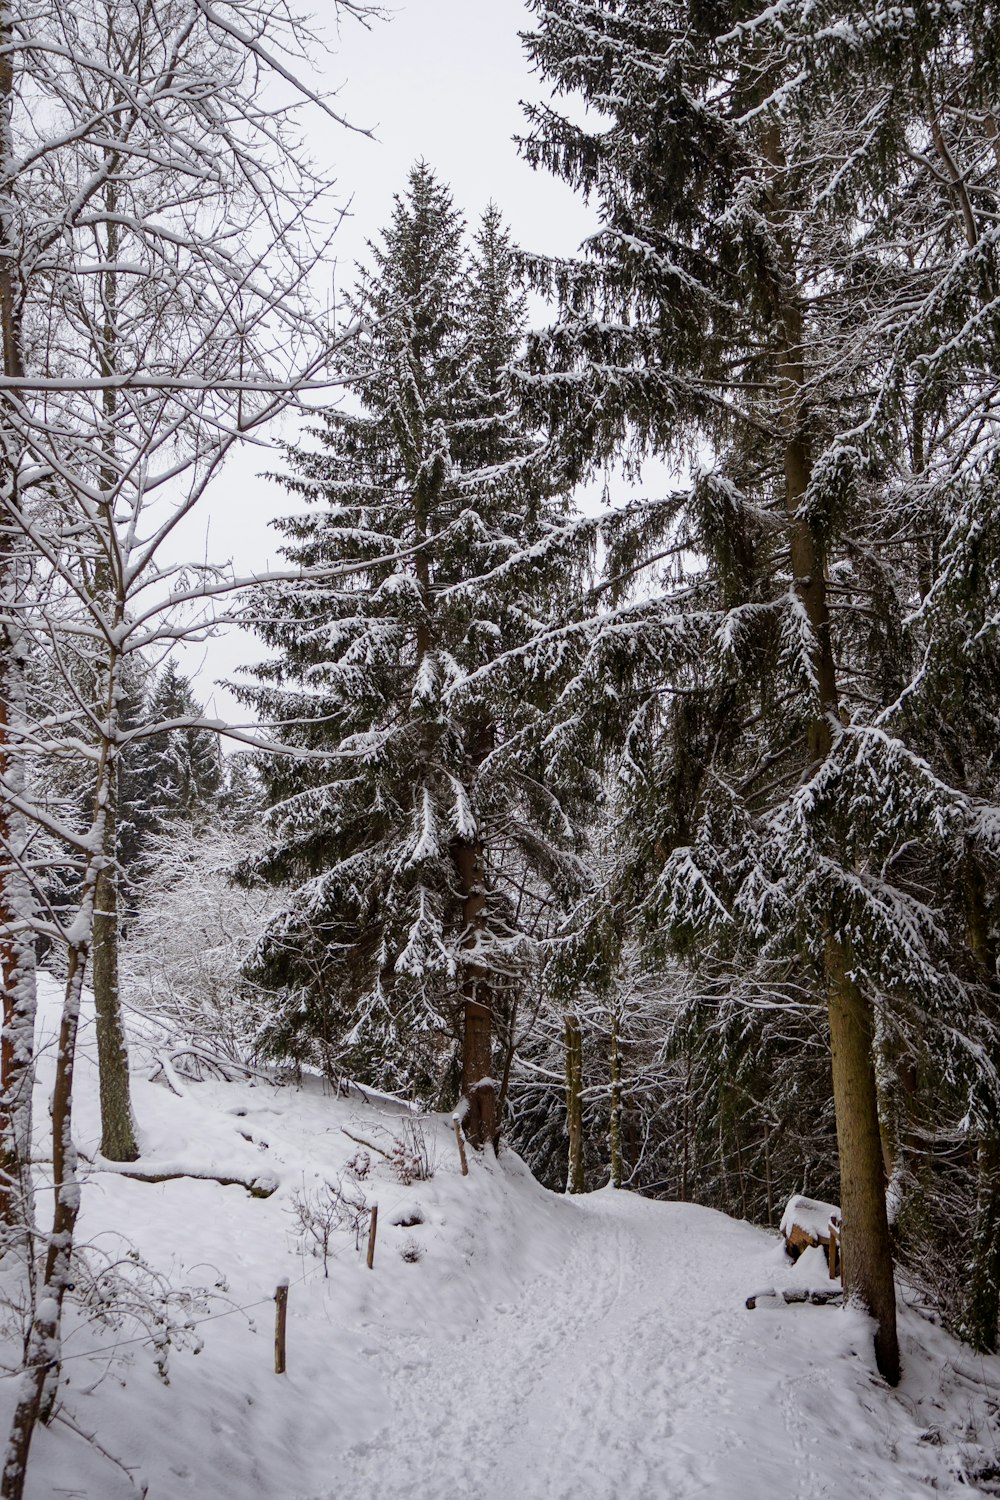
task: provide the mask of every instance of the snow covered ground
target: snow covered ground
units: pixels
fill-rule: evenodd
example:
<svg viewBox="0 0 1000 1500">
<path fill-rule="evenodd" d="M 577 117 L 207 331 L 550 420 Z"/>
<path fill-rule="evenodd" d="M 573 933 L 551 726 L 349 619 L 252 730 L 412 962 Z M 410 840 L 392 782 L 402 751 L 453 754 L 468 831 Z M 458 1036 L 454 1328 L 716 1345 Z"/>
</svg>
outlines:
<svg viewBox="0 0 1000 1500">
<path fill-rule="evenodd" d="M 134 1255 L 179 1288 L 202 1289 L 174 1309 L 202 1349 L 169 1348 L 165 1384 L 139 1326 L 127 1317 L 116 1329 L 90 1309 L 71 1311 L 61 1418 L 35 1440 L 29 1500 L 126 1500 L 147 1484 L 150 1500 L 371 1500 L 447 1500 L 460 1493 L 514 1500 L 663 1500 L 849 1496 L 852 1500 L 990 1491 L 990 1474 L 1000 1475 L 1000 1359 L 979 1360 L 910 1308 L 902 1313 L 903 1384 L 893 1393 L 874 1374 L 869 1324 L 857 1311 L 808 1306 L 744 1306 L 747 1295 L 771 1286 L 828 1285 L 821 1251 L 789 1265 L 778 1237 L 693 1205 L 655 1203 L 608 1190 L 573 1200 L 545 1192 L 512 1153 L 472 1160 L 464 1179 L 448 1121 L 435 1117 L 423 1122 L 435 1174 L 407 1186 L 376 1151 L 369 1176 L 358 1183 L 345 1166 L 363 1150 L 345 1131 L 391 1150 L 408 1114 L 390 1101 L 334 1098 L 315 1080 L 302 1087 L 183 1083 L 184 1096 L 146 1080 L 148 1056 L 136 1048 L 135 1098 L 146 1168 L 199 1171 L 280 1184 L 268 1199 L 192 1177 L 155 1184 L 126 1180 L 94 1160 L 98 1135 L 92 1028 L 85 1030 L 76 1134 L 90 1159 L 80 1228 L 94 1271 L 117 1260 L 130 1286 L 150 1281 Z M 373 1271 L 347 1228 L 335 1231 L 328 1264 L 303 1249 L 294 1205 L 342 1178 L 348 1192 L 380 1207 Z M 288 1374 L 273 1374 L 274 1288 L 289 1277 Z M 40 1035 L 51 1047 L 55 990 L 47 985 Z M 0 1377 L 6 1424 L 15 1382 Z"/>
</svg>

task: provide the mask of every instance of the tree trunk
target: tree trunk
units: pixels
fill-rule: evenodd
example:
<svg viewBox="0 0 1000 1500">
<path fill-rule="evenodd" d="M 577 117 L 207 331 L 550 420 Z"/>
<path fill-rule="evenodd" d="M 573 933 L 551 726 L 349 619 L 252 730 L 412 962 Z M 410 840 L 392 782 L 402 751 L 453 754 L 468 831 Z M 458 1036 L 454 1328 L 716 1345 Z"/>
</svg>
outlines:
<svg viewBox="0 0 1000 1500">
<path fill-rule="evenodd" d="M 119 994 L 117 827 L 117 762 L 113 760 L 109 767 L 104 846 L 105 861 L 97 877 L 93 926 L 92 983 L 94 991 L 102 1132 L 100 1151 L 108 1160 L 130 1162 L 139 1157 L 131 1102 L 128 1055 Z"/>
<path fill-rule="evenodd" d="M 828 931 L 824 947 L 843 1218 L 844 1291 L 864 1304 L 878 1323 L 875 1344 L 878 1369 L 891 1384 L 897 1383 L 900 1375 L 891 1243 L 887 1218 L 873 1053 L 873 1026 L 870 1002 L 853 980 L 840 935 Z M 839 699 L 822 544 L 803 508 L 812 470 L 805 350 L 805 327 L 796 275 L 795 250 L 787 229 L 782 198 L 785 163 L 778 125 L 768 122 L 762 132 L 762 150 L 770 172 L 768 217 L 784 264 L 770 279 L 776 332 L 775 359 L 783 449 L 786 509 L 794 589 L 810 625 L 816 705 L 808 730 L 807 755 L 813 767 L 830 755 L 839 714 Z"/>
<path fill-rule="evenodd" d="M 874 1053 L 878 1099 L 878 1109 L 884 1172 L 887 1185 L 887 1210 L 890 1228 L 894 1226 L 901 1210 L 906 1176 L 906 1149 L 912 1102 L 917 1087 L 916 1070 L 912 1057 L 901 1045 L 900 1039 L 889 1031 L 884 1018 L 884 1006 L 880 1006 L 874 1015 L 875 1027 Z"/>
<path fill-rule="evenodd" d="M 466 1136 L 474 1147 L 482 1150 L 489 1142 L 496 1151 L 498 1144 L 497 1083 L 493 1076 L 492 1039 L 492 990 L 489 972 L 471 956 L 462 964 L 462 985 L 463 1033 L 461 1090 L 466 1104 L 464 1123 Z M 463 945 L 471 954 L 475 954 L 481 929 L 486 898 L 483 850 L 479 843 L 457 843 L 453 849 L 453 858 L 460 878 L 462 901 Z"/>
<path fill-rule="evenodd" d="M 34 1314 L 0 1485 L 0 1500 L 22 1500 L 31 1441 L 38 1421 L 49 1418 L 57 1391 L 61 1365 L 61 1315 L 64 1298 L 71 1279 L 71 1261 L 79 1200 L 76 1151 L 72 1139 L 72 1089 L 80 1000 L 87 955 L 86 945 L 71 948 L 56 1063 L 56 1077 L 52 1101 L 53 1147 L 53 1170 L 55 1207 L 41 1293 L 35 1303 Z"/>
<path fill-rule="evenodd" d="M 566 1082 L 566 1101 L 568 1149 L 567 1193 L 582 1193 L 585 1189 L 583 1151 L 583 1035 L 579 1020 L 572 1012 L 567 1012 L 564 1021 Z"/>
<path fill-rule="evenodd" d="M 610 1062 L 611 1087 L 610 1102 L 609 1142 L 611 1177 L 611 1186 L 621 1188 L 623 1180 L 622 1131 L 622 1100 L 619 1016 L 617 1009 L 613 1009 L 611 1015 L 611 1039 Z"/>
<path fill-rule="evenodd" d="M 51 1104 L 54 1209 L 42 1284 L 35 1300 L 23 1370 L 0 1482 L 0 1500 L 22 1500 L 30 1448 L 37 1421 L 51 1418 L 61 1372 L 61 1320 L 65 1295 L 71 1284 L 75 1229 L 81 1200 L 77 1154 L 72 1135 L 73 1083 L 82 991 L 92 938 L 96 889 L 105 856 L 92 851 L 104 849 L 113 745 L 117 730 L 117 669 L 114 661 L 108 683 L 104 726 L 94 792 L 94 812 L 90 830 L 91 850 L 83 880 L 80 908 L 70 930 L 67 973 Z"/>
<path fill-rule="evenodd" d="M 0 847 L 5 853 L 0 885 L 0 965 L 3 989 L 0 1053 L 0 1222 L 6 1229 L 5 1243 L 14 1235 L 24 1235 L 29 1269 L 34 1269 L 29 1236 L 34 1217 L 30 1167 L 31 1101 L 34 1068 L 35 974 L 34 939 L 29 925 L 34 906 L 29 882 L 18 863 L 26 845 L 25 817 L 6 800 L 0 803 Z M 0 775 L 12 796 L 22 796 L 25 789 L 23 750 L 18 738 L 18 720 L 24 713 L 25 655 L 17 619 L 21 581 L 17 543 L 8 519 L 0 539 L 0 607 L 5 615 L 0 628 Z M 0 332 L 5 376 L 23 375 L 20 320 L 15 278 L 15 247 L 9 209 L 0 205 Z M 14 81 L 14 58 L 10 6 L 0 0 L 0 121 L 0 154 L 6 162 L 12 160 L 11 127 Z M 6 518 L 17 505 L 17 459 L 7 432 L 0 432 L 0 481 L 4 492 L 2 513 Z"/>
<path fill-rule="evenodd" d="M 969 1281 L 962 1323 L 962 1333 L 976 1349 L 985 1353 L 996 1352 L 998 1345 L 998 1321 L 1000 1317 L 1000 1133 L 994 1123 L 980 1127 L 977 1151 L 977 1211 L 970 1249 Z M 1000 983 L 997 972 L 997 954 L 988 913 L 985 881 L 979 863 L 970 856 L 966 863 L 965 891 L 969 944 L 981 970 L 991 1009 L 991 1021 L 995 1030 L 1000 1013 Z M 992 1060 L 995 1068 L 1000 1062 L 1000 1057 L 995 1055 Z"/>
<path fill-rule="evenodd" d="M 0 943 L 0 972 L 3 988 L 2 1040 L 0 1044 L 0 1224 L 4 1225 L 3 1247 L 22 1240 L 30 1272 L 35 1262 L 29 1236 L 33 1222 L 33 1194 L 30 1162 L 36 997 L 34 940 L 30 925 L 33 903 L 29 882 L 17 866 L 26 843 L 25 817 L 6 804 L 0 804 L 0 846 L 5 852 L 0 898 L 0 925 L 5 933 Z M 20 703 L 24 687 L 23 663 L 12 630 L 4 629 L 0 638 L 3 668 L 0 678 L 0 774 L 14 795 L 24 794 L 24 766 L 20 748 L 10 739 L 10 706 Z M 14 569 L 4 568 L 8 579 Z"/>
<path fill-rule="evenodd" d="M 840 1167 L 842 1221 L 842 1274 L 845 1294 L 862 1302 L 876 1321 L 875 1350 L 878 1369 L 890 1384 L 897 1384 L 900 1374 L 895 1298 L 873 1054 L 873 1020 L 870 1002 L 853 980 L 844 944 L 831 934 L 825 943 L 834 1099 Z"/>
<path fill-rule="evenodd" d="M 139 1157 L 131 1101 L 128 1057 L 119 993 L 118 867 L 117 862 L 118 768 L 117 749 L 110 744 L 105 788 L 104 861 L 97 876 L 92 939 L 92 982 L 94 990 L 102 1131 L 100 1152 L 111 1161 L 134 1161 Z M 111 544 L 118 479 L 115 445 L 115 426 L 118 410 L 118 392 L 110 386 L 102 394 L 105 423 L 103 442 L 105 458 L 100 482 L 106 498 L 100 509 L 106 530 L 108 551 L 96 570 L 95 601 L 117 626 L 123 617 L 125 588 Z M 107 221 L 106 270 L 102 279 L 105 320 L 101 335 L 100 364 L 102 374 L 108 378 L 118 372 L 118 282 L 116 264 L 120 251 L 118 226 L 114 217 L 119 208 L 116 183 L 110 181 L 105 190 Z M 106 667 L 113 734 L 117 737 L 120 658 L 112 651 Z"/>
<path fill-rule="evenodd" d="M 971 1241 L 971 1260 L 969 1280 L 961 1331 L 970 1344 L 981 1353 L 996 1353 L 998 1345 L 998 1314 L 1000 1310 L 1000 1138 L 995 1130 L 982 1133 L 977 1152 L 977 1172 L 978 1186 L 976 1219 Z"/>
<path fill-rule="evenodd" d="M 692 1068 L 690 1050 L 685 1051 L 685 1080 L 682 1113 L 682 1142 L 680 1198 L 682 1202 L 690 1201 L 690 1105 Z"/>
</svg>

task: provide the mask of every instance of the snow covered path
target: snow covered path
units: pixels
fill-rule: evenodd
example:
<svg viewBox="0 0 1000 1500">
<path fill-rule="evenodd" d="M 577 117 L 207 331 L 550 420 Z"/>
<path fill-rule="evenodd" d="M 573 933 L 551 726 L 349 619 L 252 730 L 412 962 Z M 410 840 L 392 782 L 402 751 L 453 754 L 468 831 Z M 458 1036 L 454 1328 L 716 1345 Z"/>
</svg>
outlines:
<svg viewBox="0 0 1000 1500">
<path fill-rule="evenodd" d="M 513 1153 L 473 1155 L 463 1178 L 448 1118 L 423 1117 L 432 1177 L 407 1184 L 383 1155 L 414 1120 L 405 1106 L 377 1097 L 335 1097 L 315 1078 L 296 1089 L 261 1082 L 184 1084 L 179 1092 L 136 1076 L 135 1095 L 146 1167 L 192 1174 L 157 1183 L 131 1182 L 100 1162 L 96 1078 L 89 1015 L 81 1052 L 75 1134 L 88 1162 L 79 1236 L 88 1270 L 68 1310 L 61 1418 L 36 1436 L 26 1500 L 138 1500 L 146 1483 L 151 1500 L 577 1500 L 914 1500 L 1000 1493 L 1000 1358 L 981 1360 L 908 1307 L 902 1308 L 903 1383 L 893 1393 L 874 1375 L 871 1326 L 858 1311 L 779 1303 L 747 1311 L 745 1298 L 765 1288 L 824 1284 L 827 1269 L 818 1250 L 790 1265 L 778 1236 L 693 1205 L 653 1202 L 610 1189 L 575 1199 L 546 1192 Z M 374 1271 L 350 1231 L 337 1229 L 326 1265 L 303 1241 L 299 1209 L 332 1188 L 380 1205 Z M 151 1296 L 168 1286 L 172 1317 L 192 1326 L 171 1336 L 168 1384 L 158 1377 L 149 1340 Z M 0 1321 L 0 1425 L 9 1420 L 21 1343 L 15 1302 Z M 290 1278 L 287 1375 L 273 1372 L 273 1288 Z M 263 1201 L 209 1179 L 211 1172 L 247 1181 L 269 1177 L 278 1189 Z M 86 1289 L 104 1275 L 115 1295 L 147 1312 L 109 1311 Z M 40 1203 L 45 1203 L 45 1077 L 37 1102 Z M 39 1032 L 43 1048 L 51 1035 L 58 998 L 53 989 Z M 357 1173 L 358 1139 L 375 1143 L 368 1167 Z M 150 1072 L 151 1058 L 134 1046 L 138 1067 Z"/>
<path fill-rule="evenodd" d="M 421 1500 L 439 1500 L 462 1475 L 463 1492 L 525 1500 L 680 1500 L 711 1495 L 724 1500 L 772 1500 L 776 1496 L 914 1497 L 941 1484 L 916 1444 L 917 1461 L 902 1453 L 877 1409 L 881 1402 L 899 1400 L 871 1378 L 868 1323 L 856 1314 L 814 1307 L 745 1310 L 747 1292 L 790 1280 L 781 1249 L 759 1231 L 693 1205 L 658 1204 L 608 1192 L 560 1202 L 546 1228 L 551 1267 L 532 1277 L 517 1300 L 497 1302 L 460 1337 L 431 1328 L 399 1334 L 385 1328 L 381 1345 L 371 1351 L 384 1380 L 393 1418 L 372 1438 L 348 1450 L 335 1494 L 349 1500 L 386 1492 Z M 844 1385 L 844 1360 L 857 1365 L 856 1391 Z M 866 1412 L 865 1386 L 874 1394 Z"/>
<path fill-rule="evenodd" d="M 495 1495 L 564 1497 L 668 1495 L 678 1500 L 704 1492 L 717 1458 L 727 1458 L 739 1445 L 738 1434 L 720 1426 L 730 1402 L 720 1370 L 727 1367 L 733 1327 L 732 1305 L 723 1306 L 704 1247 L 703 1226 L 716 1216 L 688 1209 L 670 1228 L 642 1202 L 610 1203 L 602 1196 L 571 1205 L 564 1247 L 551 1271 L 536 1276 L 515 1302 L 500 1302 L 455 1343 L 411 1334 L 403 1342 L 389 1338 L 382 1357 L 395 1418 L 387 1429 L 347 1458 L 358 1466 L 343 1496 L 371 1494 L 371 1483 L 403 1489 L 416 1500 L 441 1495 L 441 1475 L 463 1473 L 473 1491 Z"/>
</svg>

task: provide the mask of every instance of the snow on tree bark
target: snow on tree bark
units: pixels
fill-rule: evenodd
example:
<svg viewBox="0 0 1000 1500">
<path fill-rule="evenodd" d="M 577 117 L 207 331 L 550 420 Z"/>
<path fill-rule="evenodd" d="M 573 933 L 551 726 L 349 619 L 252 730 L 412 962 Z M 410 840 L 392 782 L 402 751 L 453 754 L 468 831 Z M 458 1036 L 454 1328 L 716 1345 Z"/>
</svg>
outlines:
<svg viewBox="0 0 1000 1500">
<path fill-rule="evenodd" d="M 303 233 L 303 209 L 314 207 L 319 184 L 296 143 L 287 105 L 261 101 L 261 76 L 275 72 L 298 97 L 337 118 L 327 104 L 280 60 L 283 47 L 299 48 L 305 28 L 281 0 L 252 0 L 240 7 L 248 29 L 229 25 L 221 8 L 180 0 L 145 0 L 140 8 L 114 0 L 0 9 L 6 42 L 0 67 L 4 182 L 0 297 L 5 355 L 0 395 L 4 543 L 0 589 L 5 647 L 12 646 L 12 621 L 31 635 L 32 697 L 22 730 L 16 721 L 25 699 L 9 648 L 0 664 L 6 734 L 0 743 L 7 859 L 0 901 L 5 938 L 18 938 L 26 958 L 38 933 L 64 950 L 67 979 L 53 1102 L 55 1214 L 1 1486 L 4 1500 L 21 1495 L 34 1424 L 50 1415 L 60 1375 L 60 1325 L 79 1200 L 71 1127 L 73 1069 L 81 990 L 92 941 L 95 900 L 101 885 L 98 976 L 103 1049 L 117 1068 L 118 1121 L 129 1127 L 126 1068 L 115 986 L 114 783 L 121 746 L 119 681 L 125 659 L 213 628 L 215 605 L 236 583 L 205 563 L 190 565 L 184 577 L 161 557 L 164 544 L 200 500 L 227 453 L 249 432 L 298 402 L 304 386 L 331 379 L 329 329 L 307 300 L 308 263 L 318 248 Z M 60 816 L 12 764 L 23 745 L 30 748 L 33 776 L 57 759 L 76 768 L 89 805 Z M 5 1064 L 25 1066 L 30 1003 L 25 966 L 11 947 L 5 955 Z M 3 1078 L 3 1149 L 23 1133 L 28 1089 Z M 11 858 L 41 907 L 54 867 L 65 875 L 64 899 L 30 911 L 9 879 Z M 18 326 L 32 328 L 30 369 L 18 364 Z M 13 582 L 9 559 L 19 550 L 29 564 Z M 107 1147 L 127 1156 L 133 1148 L 105 1133 Z M 10 987 L 11 964 L 20 962 L 20 985 Z M 32 830 L 23 844 L 16 819 Z"/>
<path fill-rule="evenodd" d="M 0 541 L 0 788 L 0 848 L 4 852 L 0 876 L 0 973 L 3 987 L 2 1034 L 0 1041 L 0 1220 L 14 1240 L 33 1226 L 33 1199 L 30 1170 L 35 1003 L 35 960 L 32 922 L 34 906 L 30 884 L 22 867 L 28 831 L 24 814 L 16 805 L 25 797 L 24 741 L 25 697 L 25 644 L 18 612 L 28 560 L 16 530 L 6 529 Z M 15 266 L 10 204 L 0 201 L 0 335 L 3 351 L 3 373 L 10 378 L 23 373 L 19 303 L 15 290 Z M 14 83 L 11 9 L 0 3 L 0 161 L 13 160 L 12 118 Z M 4 492 L 2 509 L 7 513 L 18 505 L 17 482 L 20 446 L 0 416 L 0 484 Z M 26 1245 L 28 1266 L 33 1266 L 30 1238 Z"/>
</svg>

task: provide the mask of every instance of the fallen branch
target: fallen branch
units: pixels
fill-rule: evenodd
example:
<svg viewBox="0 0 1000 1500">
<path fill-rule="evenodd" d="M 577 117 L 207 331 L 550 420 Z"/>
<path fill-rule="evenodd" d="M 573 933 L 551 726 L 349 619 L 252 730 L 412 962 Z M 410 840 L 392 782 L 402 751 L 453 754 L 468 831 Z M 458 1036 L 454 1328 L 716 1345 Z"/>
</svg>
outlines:
<svg viewBox="0 0 1000 1500">
<path fill-rule="evenodd" d="M 356 1143 L 379 1154 L 389 1161 L 393 1160 L 391 1154 L 371 1141 L 357 1135 L 346 1129 L 346 1127 L 341 1127 L 342 1132 L 350 1139 Z"/>
<path fill-rule="evenodd" d="M 271 1196 L 279 1186 L 278 1181 L 271 1173 L 253 1177 L 221 1175 L 210 1171 L 203 1171 L 167 1168 L 160 1169 L 102 1163 L 91 1168 L 95 1171 L 105 1172 L 135 1180 L 154 1184 L 183 1179 L 213 1181 L 223 1186 L 241 1186 L 254 1198 L 265 1199 Z"/>
<path fill-rule="evenodd" d="M 795 1288 L 780 1291 L 770 1288 L 758 1292 L 748 1297 L 745 1304 L 747 1309 L 754 1310 L 760 1300 L 782 1301 L 789 1305 L 807 1304 L 823 1306 L 843 1304 L 843 1292 L 839 1290 Z"/>
<path fill-rule="evenodd" d="M 186 1098 L 186 1092 L 181 1084 L 173 1065 L 172 1059 L 165 1053 L 157 1053 L 155 1059 L 155 1066 L 149 1077 L 150 1082 L 154 1081 L 161 1072 L 168 1087 L 177 1097 Z"/>
<path fill-rule="evenodd" d="M 89 1444 L 107 1461 L 118 1468 L 126 1477 L 134 1492 L 144 1500 L 148 1493 L 148 1485 L 141 1479 L 137 1481 L 131 1469 L 120 1459 L 103 1446 L 94 1435 L 83 1430 L 60 1408 L 54 1412 L 53 1419 L 61 1423 L 73 1433 Z"/>
</svg>

